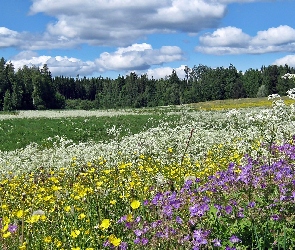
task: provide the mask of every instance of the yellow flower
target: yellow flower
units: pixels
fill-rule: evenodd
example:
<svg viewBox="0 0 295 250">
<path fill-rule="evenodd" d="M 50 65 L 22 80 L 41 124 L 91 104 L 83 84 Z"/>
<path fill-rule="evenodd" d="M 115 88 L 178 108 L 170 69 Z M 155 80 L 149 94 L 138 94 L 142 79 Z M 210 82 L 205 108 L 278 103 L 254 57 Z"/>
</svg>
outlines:
<svg viewBox="0 0 295 250">
<path fill-rule="evenodd" d="M 110 203 L 111 204 L 113 205 L 116 204 L 116 200 L 111 200 Z"/>
<path fill-rule="evenodd" d="M 87 248 L 84 250 L 94 250 L 94 248 Z"/>
<path fill-rule="evenodd" d="M 73 230 L 71 233 L 71 237 L 73 238 L 77 238 L 80 233 L 80 230 Z"/>
<path fill-rule="evenodd" d="M 54 243 L 55 243 L 56 247 L 61 247 L 62 246 L 62 242 L 56 239 Z"/>
<path fill-rule="evenodd" d="M 48 236 L 44 238 L 44 242 L 46 243 L 50 243 L 52 240 L 51 236 Z"/>
<path fill-rule="evenodd" d="M 71 248 L 71 250 L 80 250 L 80 247 L 73 247 L 75 248 Z"/>
<path fill-rule="evenodd" d="M 45 215 L 41 215 L 40 218 L 42 221 L 45 221 L 47 217 Z"/>
<path fill-rule="evenodd" d="M 116 236 L 112 234 L 112 235 L 109 236 L 109 241 L 112 245 L 116 247 L 120 245 L 121 241 L 121 239 L 116 237 Z"/>
<path fill-rule="evenodd" d="M 26 248 L 26 242 L 24 242 L 20 247 L 19 245 L 19 249 L 21 250 L 25 250 Z"/>
<path fill-rule="evenodd" d="M 27 220 L 27 222 L 32 224 L 39 221 L 39 220 L 41 216 L 39 215 L 32 215 L 30 219 Z"/>
<path fill-rule="evenodd" d="M 62 187 L 54 185 L 53 187 L 52 185 L 52 190 L 55 191 L 61 190 L 62 188 Z"/>
<path fill-rule="evenodd" d="M 103 230 L 107 229 L 110 225 L 110 220 L 108 219 L 104 219 L 101 223 L 99 227 Z"/>
<path fill-rule="evenodd" d="M 140 207 L 140 202 L 137 200 L 133 200 L 130 205 L 131 205 L 132 209 L 136 209 Z"/>
<path fill-rule="evenodd" d="M 8 208 L 9 207 L 5 204 L 4 203 L 1 207 L 3 211 L 4 210 Z"/>
<path fill-rule="evenodd" d="M 23 214 L 23 210 L 19 210 L 19 212 L 18 210 L 16 214 L 17 218 L 22 218 L 24 213 Z"/>
<path fill-rule="evenodd" d="M 87 216 L 83 213 L 81 213 L 78 217 L 78 219 L 82 220 L 83 219 Z"/>
<path fill-rule="evenodd" d="M 5 226 L 4 224 L 4 226 L 1 230 L 2 232 L 6 232 L 8 230 L 9 226 L 7 223 Z"/>
<path fill-rule="evenodd" d="M 8 238 L 11 234 L 9 231 L 3 234 L 3 238 Z"/>
<path fill-rule="evenodd" d="M 71 208 L 71 206 L 65 206 L 64 209 L 66 212 L 70 212 Z"/>
</svg>

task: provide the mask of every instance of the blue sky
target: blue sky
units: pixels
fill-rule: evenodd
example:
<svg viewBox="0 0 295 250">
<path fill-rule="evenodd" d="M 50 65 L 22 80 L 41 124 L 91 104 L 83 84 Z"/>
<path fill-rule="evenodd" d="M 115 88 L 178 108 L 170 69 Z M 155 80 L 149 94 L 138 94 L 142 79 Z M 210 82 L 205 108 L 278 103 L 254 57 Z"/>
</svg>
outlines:
<svg viewBox="0 0 295 250">
<path fill-rule="evenodd" d="M 244 71 L 250 68 L 259 68 L 264 65 L 282 65 L 287 64 L 295 68 L 295 20 L 294 15 L 295 1 L 291 0 L 270 1 L 254 0 L 125 0 L 65 0 L 61 1 L 51 0 L 0 0 L 1 5 L 0 24 L 0 56 L 13 63 L 16 69 L 20 68 L 24 65 L 34 65 L 42 67 L 46 63 L 54 76 L 60 75 L 76 77 L 77 74 L 88 77 L 99 76 L 114 78 L 134 72 L 141 74 L 147 73 L 149 77 L 159 78 L 170 75 L 174 68 L 180 78 L 184 77 L 184 65 L 191 67 L 201 64 L 211 67 L 228 67 L 231 63 L 239 70 Z"/>
</svg>

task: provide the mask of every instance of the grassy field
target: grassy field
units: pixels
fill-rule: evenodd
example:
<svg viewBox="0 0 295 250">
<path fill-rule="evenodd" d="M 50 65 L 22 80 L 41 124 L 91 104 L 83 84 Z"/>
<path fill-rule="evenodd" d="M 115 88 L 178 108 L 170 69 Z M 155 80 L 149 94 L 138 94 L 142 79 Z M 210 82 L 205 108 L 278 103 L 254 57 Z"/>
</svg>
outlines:
<svg viewBox="0 0 295 250">
<path fill-rule="evenodd" d="M 49 147 L 48 138 L 52 138 L 57 135 L 66 137 L 76 143 L 81 142 L 93 141 L 97 142 L 102 141 L 108 141 L 113 139 L 117 136 L 109 132 L 111 128 L 122 128 L 120 131 L 120 137 L 141 132 L 151 127 L 156 127 L 165 119 L 163 116 L 155 114 L 143 114 L 139 115 L 135 114 L 125 114 L 127 115 L 95 117 L 81 117 L 49 118 L 20 118 L 2 120 L 0 123 L 0 150 L 4 151 L 8 151 L 22 148 L 34 142 L 41 146 Z M 171 122 L 176 121 L 178 117 L 170 115 L 168 120 Z"/>
<path fill-rule="evenodd" d="M 293 106 L 283 104 L 282 100 L 248 100 L 218 101 L 208 103 L 129 110 L 87 111 L 30 111 L 11 114 L 0 114 L 1 124 L 0 177 L 0 249 L 58 249 L 81 250 L 108 249 L 293 249 L 295 245 L 294 215 L 295 203 L 294 167 L 295 151 L 295 114 Z"/>
<path fill-rule="evenodd" d="M 76 143 L 81 142 L 85 142 L 92 140 L 96 142 L 103 141 L 108 141 L 116 137 L 108 132 L 112 127 L 123 128 L 120 134 L 120 137 L 141 132 L 152 127 L 157 127 L 159 123 L 167 121 L 172 126 L 179 118 L 183 111 L 192 112 L 199 110 L 214 110 L 219 111 L 231 109 L 236 109 L 256 107 L 260 107 L 271 108 L 272 102 L 265 98 L 245 98 L 247 99 L 223 100 L 204 102 L 181 106 L 173 106 L 150 108 L 129 110 L 128 113 L 108 116 L 106 113 L 102 116 L 88 115 L 90 116 L 83 116 L 83 111 L 75 111 L 82 114 L 74 117 L 65 115 L 55 116 L 51 116 L 54 111 L 49 112 L 48 117 L 41 115 L 40 117 L 37 115 L 32 117 L 24 115 L 24 118 L 19 118 L 19 112 L 0 112 L 0 116 L 3 120 L 0 120 L 0 150 L 7 151 L 22 148 L 33 142 L 48 147 L 48 138 L 52 138 L 57 135 L 66 137 Z M 295 101 L 284 98 L 287 106 L 291 104 Z M 60 113 L 57 110 L 55 114 Z M 109 111 L 110 114 L 114 111 Z"/>
</svg>

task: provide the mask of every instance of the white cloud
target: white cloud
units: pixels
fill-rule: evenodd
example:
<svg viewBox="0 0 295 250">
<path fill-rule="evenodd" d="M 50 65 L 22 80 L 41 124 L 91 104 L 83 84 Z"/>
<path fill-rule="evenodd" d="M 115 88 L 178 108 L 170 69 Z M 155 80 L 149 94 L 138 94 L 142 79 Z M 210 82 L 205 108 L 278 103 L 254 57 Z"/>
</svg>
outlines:
<svg viewBox="0 0 295 250">
<path fill-rule="evenodd" d="M 38 56 L 35 52 L 29 51 L 24 51 L 13 57 L 11 61 L 16 69 L 22 68 L 25 64 L 30 67 L 32 66 L 41 67 L 46 63 L 53 75 L 76 76 L 77 74 L 86 75 L 91 75 L 96 69 L 94 62 L 88 61 L 84 62 L 81 60 L 76 58 L 72 58 L 59 56 L 54 57 L 42 55 L 43 56 Z"/>
<path fill-rule="evenodd" d="M 295 51 L 295 29 L 292 28 L 286 25 L 282 25 L 278 27 L 273 27 L 263 31 L 258 31 L 256 36 L 252 37 L 242 32 L 242 30 L 238 28 L 234 27 L 226 27 L 218 29 L 211 34 L 206 34 L 200 37 L 200 45 L 195 48 L 197 52 L 200 52 L 208 54 L 215 54 L 219 55 L 226 54 L 257 54 L 279 52 Z"/>
<path fill-rule="evenodd" d="M 184 59 L 183 54 L 180 48 L 176 46 L 164 46 L 159 49 L 152 49 L 151 45 L 144 43 L 142 44 L 134 44 L 131 46 L 124 48 L 120 48 L 116 51 L 112 53 L 105 52 L 101 54 L 99 58 L 95 61 L 101 71 L 110 70 L 139 70 L 148 69 L 152 65 L 159 65 L 165 63 L 171 62 Z"/>
<path fill-rule="evenodd" d="M 142 43 L 144 44 L 136 44 L 126 47 L 120 47 L 114 53 L 105 52 L 100 55 L 101 56 L 93 61 L 83 61 L 76 58 L 64 56 L 57 56 L 53 57 L 43 55 L 39 57 L 37 53 L 30 51 L 23 51 L 13 57 L 11 61 L 16 69 L 21 68 L 25 65 L 41 67 L 46 63 L 53 75 L 76 76 L 77 74 L 89 76 L 96 73 L 100 73 L 108 71 L 134 71 L 147 70 L 153 65 L 158 65 L 183 59 L 183 54 L 180 48 L 175 46 L 164 46 L 159 49 L 153 49 L 150 44 Z"/>
<path fill-rule="evenodd" d="M 0 47 L 7 47 L 12 46 L 27 50 L 75 48 L 81 44 L 85 44 L 99 46 L 116 46 L 125 47 L 150 34 L 169 33 L 182 32 L 196 35 L 200 31 L 209 28 L 217 27 L 223 17 L 225 16 L 228 4 L 232 2 L 252 2 L 252 0 L 151 0 L 78 0 L 65 0 L 61 1 L 51 0 L 32 0 L 32 4 L 30 8 L 30 14 L 34 15 L 39 13 L 43 13 L 52 17 L 57 21 L 48 23 L 43 33 L 36 34 L 11 31 L 3 38 L 4 32 L 0 33 Z M 202 37 L 204 45 L 200 46 L 199 50 L 207 53 L 207 43 L 217 43 L 213 40 L 216 36 L 230 34 L 229 30 L 218 30 L 213 34 Z M 236 28 L 231 28 L 236 30 L 238 36 L 231 35 L 232 41 L 228 38 L 224 37 L 222 42 L 228 42 L 230 48 L 238 44 L 248 36 Z M 214 47 L 212 51 L 218 53 L 218 48 L 220 45 Z M 228 50 L 221 49 L 221 53 Z M 239 34 L 243 36 L 238 38 Z M 220 36 L 219 43 L 222 40 Z"/>
<path fill-rule="evenodd" d="M 185 78 L 185 73 L 184 71 L 185 65 L 181 65 L 181 66 L 177 68 L 167 67 L 161 67 L 153 69 L 150 69 L 146 72 L 149 78 L 159 79 L 164 78 L 172 74 L 172 71 L 175 70 L 179 78 L 181 79 Z M 138 73 L 140 73 L 139 71 Z"/>
<path fill-rule="evenodd" d="M 211 34 L 206 34 L 200 37 L 200 43 L 210 47 L 216 47 L 214 46 L 223 47 L 241 47 L 249 43 L 250 37 L 250 36 L 242 32 L 242 30 L 238 28 L 229 26 L 222 28 L 218 29 Z"/>
<path fill-rule="evenodd" d="M 288 66 L 293 67 L 295 68 L 295 55 L 287 55 L 287 56 L 280 58 L 276 60 L 271 64 L 276 65 L 283 65 L 287 64 Z"/>
<path fill-rule="evenodd" d="M 256 37 L 252 38 L 251 45 L 256 46 L 263 46 L 282 45 L 287 44 L 291 42 L 295 42 L 295 29 L 292 28 L 286 25 L 282 25 L 276 28 L 272 27 L 267 30 L 258 32 Z"/>
<path fill-rule="evenodd" d="M 224 16 L 226 12 L 226 5 L 214 0 L 152 0 L 148 1 L 144 0 L 127 0 L 123 1 L 119 0 L 65 0 L 61 1 L 49 0 L 34 0 L 30 10 L 30 14 L 44 13 L 56 18 L 56 22 L 49 23 L 46 32 L 53 37 L 63 37 L 94 45 L 106 45 L 125 46 L 134 42 L 136 39 L 144 37 L 149 34 L 157 33 L 178 32 L 197 33 L 202 29 L 215 27 Z"/>
<path fill-rule="evenodd" d="M 19 33 L 15 31 L 9 29 L 5 27 L 0 27 L 0 48 L 2 47 L 6 47 L 17 46 L 19 43 Z"/>
</svg>

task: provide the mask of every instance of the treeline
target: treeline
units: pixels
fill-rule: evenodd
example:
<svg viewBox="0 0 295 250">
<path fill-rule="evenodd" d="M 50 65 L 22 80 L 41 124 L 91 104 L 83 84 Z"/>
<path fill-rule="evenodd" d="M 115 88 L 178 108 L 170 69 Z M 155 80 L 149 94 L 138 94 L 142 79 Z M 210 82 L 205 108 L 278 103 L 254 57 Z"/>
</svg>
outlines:
<svg viewBox="0 0 295 250">
<path fill-rule="evenodd" d="M 115 79 L 99 77 L 86 78 L 61 76 L 53 77 L 46 64 L 42 68 L 25 66 L 15 71 L 13 64 L 2 58 L 0 60 L 0 110 L 43 109 L 88 109 L 111 108 L 133 108 L 183 104 L 204 101 L 242 98 L 253 97 L 262 97 L 277 93 L 283 96 L 286 95 L 286 91 L 295 87 L 295 83 L 291 80 L 282 78 L 285 73 L 295 73 L 295 69 L 287 65 L 283 66 L 271 65 L 266 67 L 262 66 L 260 70 L 251 68 L 244 72 L 238 71 L 232 64 L 227 68 L 222 67 L 214 68 L 202 65 L 195 66 L 191 69 L 187 67 L 185 69 L 186 78 L 180 79 L 174 69 L 169 76 L 159 79 L 150 78 L 146 75 L 139 75 L 132 73 L 126 76 L 119 76 Z"/>
</svg>

